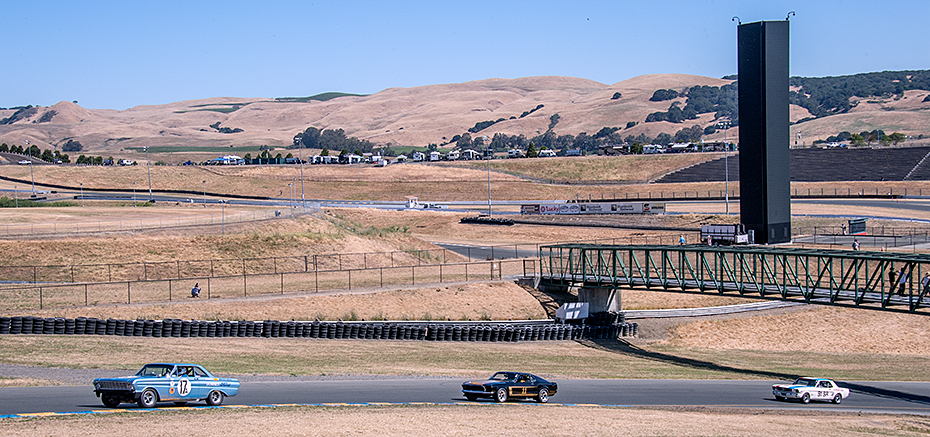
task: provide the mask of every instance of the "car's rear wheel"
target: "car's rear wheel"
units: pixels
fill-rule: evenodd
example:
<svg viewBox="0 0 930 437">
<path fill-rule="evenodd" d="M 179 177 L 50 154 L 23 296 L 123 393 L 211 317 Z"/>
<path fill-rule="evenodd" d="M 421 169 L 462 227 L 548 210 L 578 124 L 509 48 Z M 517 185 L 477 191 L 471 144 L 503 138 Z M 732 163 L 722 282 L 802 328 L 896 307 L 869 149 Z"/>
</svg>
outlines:
<svg viewBox="0 0 930 437">
<path fill-rule="evenodd" d="M 507 401 L 508 399 L 508 392 L 506 388 L 498 388 L 496 392 L 495 393 L 495 400 L 498 402 L 502 403 Z"/>
<path fill-rule="evenodd" d="M 115 408 L 121 403 L 119 398 L 117 398 L 113 396 L 103 395 L 105 396 L 102 396 L 101 400 L 104 405 L 109 408 Z"/>
<path fill-rule="evenodd" d="M 206 403 L 210 406 L 219 406 L 223 403 L 224 397 L 224 393 L 217 391 L 211 391 L 207 398 Z"/>
<path fill-rule="evenodd" d="M 138 405 L 143 408 L 151 408 L 155 407 L 158 398 L 157 393 L 152 389 L 150 388 L 143 391 L 140 396 L 137 402 Z"/>
<path fill-rule="evenodd" d="M 541 388 L 536 398 L 537 402 L 540 403 L 547 403 L 549 399 L 549 392 L 547 388 Z"/>
<path fill-rule="evenodd" d="M 837 394 L 833 397 L 832 402 L 835 404 L 840 404 L 842 401 L 842 396 L 841 394 Z"/>
<path fill-rule="evenodd" d="M 800 399 L 802 403 L 807 404 L 810 402 L 810 394 L 806 393 L 802 395 L 801 399 Z"/>
</svg>

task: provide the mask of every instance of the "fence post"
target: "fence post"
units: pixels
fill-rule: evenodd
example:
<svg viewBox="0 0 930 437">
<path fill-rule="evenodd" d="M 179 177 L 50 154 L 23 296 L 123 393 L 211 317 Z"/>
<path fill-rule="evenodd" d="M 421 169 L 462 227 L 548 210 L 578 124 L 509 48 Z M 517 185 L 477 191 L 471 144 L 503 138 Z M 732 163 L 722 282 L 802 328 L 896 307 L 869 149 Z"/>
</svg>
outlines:
<svg viewBox="0 0 930 437">
<path fill-rule="evenodd" d="M 34 272 L 33 279 L 33 283 L 37 283 L 37 266 L 34 265 L 33 268 Z"/>
<path fill-rule="evenodd" d="M 279 275 L 281 275 L 281 293 L 283 296 L 284 292 L 284 274 L 283 272 Z"/>
<path fill-rule="evenodd" d="M 315 291 L 317 292 L 319 291 L 318 276 L 318 271 L 315 267 Z M 315 254 L 314 257 L 316 257 Z"/>
<path fill-rule="evenodd" d="M 169 278 L 168 282 L 169 288 L 169 301 L 172 301 L 172 282 Z"/>
<path fill-rule="evenodd" d="M 417 266 L 411 266 L 412 280 L 412 284 L 415 284 L 415 267 Z"/>
<path fill-rule="evenodd" d="M 127 281 L 127 304 L 131 304 L 131 281 Z"/>
<path fill-rule="evenodd" d="M 347 271 L 348 273 L 348 289 L 351 290 L 351 274 L 352 270 L 351 269 Z"/>
<path fill-rule="evenodd" d="M 43 288 L 39 287 L 40 306 L 40 309 L 43 309 L 43 294 L 42 289 Z"/>
<path fill-rule="evenodd" d="M 84 284 L 85 303 L 85 306 L 89 305 L 88 304 L 88 297 L 87 284 Z"/>
<path fill-rule="evenodd" d="M 305 263 L 305 272 L 309 271 L 308 270 L 308 256 L 305 255 L 304 257 Z"/>
<path fill-rule="evenodd" d="M 440 283 L 444 282 L 443 281 L 442 270 L 442 264 L 440 264 L 439 267 L 440 279 Z"/>
<path fill-rule="evenodd" d="M 465 265 L 465 281 L 468 282 L 468 262 L 466 262 Z"/>
<path fill-rule="evenodd" d="M 379 268 L 380 280 L 381 287 L 383 287 L 383 268 Z"/>
<path fill-rule="evenodd" d="M 247 275 L 243 274 L 243 283 L 244 297 L 247 297 Z"/>
</svg>

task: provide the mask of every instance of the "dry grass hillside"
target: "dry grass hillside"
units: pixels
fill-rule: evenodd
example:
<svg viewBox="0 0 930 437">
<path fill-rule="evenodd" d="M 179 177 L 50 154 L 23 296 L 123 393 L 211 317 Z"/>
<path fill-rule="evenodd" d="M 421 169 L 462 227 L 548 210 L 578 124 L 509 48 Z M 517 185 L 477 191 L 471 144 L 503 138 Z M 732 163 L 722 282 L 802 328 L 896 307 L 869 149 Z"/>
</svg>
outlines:
<svg viewBox="0 0 930 437">
<path fill-rule="evenodd" d="M 0 141 L 24 146 L 26 140 L 47 150 L 72 138 L 80 141 L 90 153 L 126 154 L 129 147 L 154 146 L 199 147 L 258 146 L 284 147 L 291 144 L 293 136 L 310 126 L 325 129 L 343 129 L 348 135 L 382 144 L 423 147 L 430 143 L 442 144 L 480 122 L 506 119 L 479 134 L 501 133 L 531 137 L 547 131 L 552 114 L 559 114 L 560 120 L 554 130 L 558 134 L 595 133 L 603 127 L 625 127 L 627 122 L 640 122 L 636 126 L 622 130 L 623 136 L 645 134 L 652 137 L 663 132 L 671 134 L 695 124 L 705 127 L 714 123 L 713 114 L 704 114 L 699 119 L 681 123 L 643 123 L 649 113 L 667 110 L 672 101 L 652 102 L 648 100 L 657 89 L 680 90 L 697 85 L 722 86 L 730 80 L 679 74 L 657 74 L 637 77 L 609 85 L 579 78 L 546 76 L 511 79 L 489 79 L 463 83 L 387 89 L 369 96 L 345 96 L 326 101 L 282 102 L 269 98 L 214 98 L 135 107 L 120 111 L 87 109 L 66 101 L 40 108 L 34 115 L 11 125 L 0 126 Z M 806 143 L 846 130 L 853 131 L 880 129 L 914 135 L 922 134 L 930 115 L 930 103 L 921 102 L 926 92 L 910 91 L 901 99 L 860 101 L 851 113 L 811 121 L 792 126 L 792 139 L 800 130 Z M 239 134 L 222 134 L 209 126 L 217 122 L 223 127 L 243 129 Z M 810 115 L 804 108 L 791 107 L 791 120 L 797 121 Z M 48 111 L 56 111 L 50 122 L 38 122 Z M 524 117 L 523 113 L 534 109 L 541 103 L 544 107 Z M 723 132 L 707 137 L 712 140 L 723 138 Z M 7 117 L 15 111 L 2 110 L 0 117 Z M 738 128 L 727 133 L 733 138 L 738 136 Z M 190 158 L 198 161 L 202 156 L 188 156 L 175 162 Z M 618 92 L 623 96 L 618 99 L 611 99 Z"/>
</svg>

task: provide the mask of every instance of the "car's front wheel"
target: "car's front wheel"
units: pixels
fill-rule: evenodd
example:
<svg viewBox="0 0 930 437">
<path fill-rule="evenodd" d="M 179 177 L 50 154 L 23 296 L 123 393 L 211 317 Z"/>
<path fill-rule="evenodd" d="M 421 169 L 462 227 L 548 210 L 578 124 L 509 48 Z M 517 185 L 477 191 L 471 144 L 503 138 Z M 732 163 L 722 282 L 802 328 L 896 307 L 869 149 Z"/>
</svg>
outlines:
<svg viewBox="0 0 930 437">
<path fill-rule="evenodd" d="M 207 398 L 206 403 L 210 406 L 219 406 L 223 403 L 224 397 L 224 393 L 217 391 L 211 391 Z"/>
<path fill-rule="evenodd" d="M 837 394 L 833 397 L 832 402 L 835 404 L 840 404 L 842 401 L 842 396 L 841 394 Z"/>
<path fill-rule="evenodd" d="M 802 395 L 801 399 L 800 399 L 802 403 L 807 404 L 810 402 L 810 394 L 806 393 Z"/>
<path fill-rule="evenodd" d="M 150 388 L 143 391 L 140 396 L 137 402 L 138 405 L 143 408 L 151 408 L 155 407 L 158 398 L 157 393 L 152 389 Z"/>
<path fill-rule="evenodd" d="M 547 403 L 549 399 L 549 392 L 547 388 L 541 388 L 536 398 L 537 402 L 540 403 Z"/>
<path fill-rule="evenodd" d="M 105 395 L 101 399 L 102 402 L 106 407 L 111 408 L 115 408 L 121 403 L 119 398 L 114 397 Z"/>
<path fill-rule="evenodd" d="M 506 388 L 498 388 L 496 392 L 495 393 L 495 400 L 500 403 L 506 402 L 508 399 L 508 393 Z"/>
</svg>

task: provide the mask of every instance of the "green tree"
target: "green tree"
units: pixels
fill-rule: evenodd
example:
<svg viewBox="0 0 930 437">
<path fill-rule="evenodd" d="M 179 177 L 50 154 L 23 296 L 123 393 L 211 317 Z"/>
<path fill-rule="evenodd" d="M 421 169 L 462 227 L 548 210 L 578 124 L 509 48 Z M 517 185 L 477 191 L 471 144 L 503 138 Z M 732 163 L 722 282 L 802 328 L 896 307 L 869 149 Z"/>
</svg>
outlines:
<svg viewBox="0 0 930 437">
<path fill-rule="evenodd" d="M 893 133 L 887 136 L 887 138 L 890 138 L 893 145 L 897 145 L 898 143 L 903 142 L 906 140 L 906 136 L 903 134 L 899 132 L 893 132 Z"/>
<path fill-rule="evenodd" d="M 851 144 L 855 146 L 862 146 L 866 144 L 865 140 L 861 134 L 855 133 L 850 135 L 850 140 Z"/>
<path fill-rule="evenodd" d="M 320 155 L 321 156 L 329 156 L 329 149 L 325 147 L 321 150 Z"/>
<path fill-rule="evenodd" d="M 530 142 L 527 149 L 527 157 L 532 157 L 530 158 L 537 157 L 538 153 L 535 147 L 534 143 Z"/>
<path fill-rule="evenodd" d="M 42 153 L 40 159 L 47 162 L 53 162 L 54 160 L 54 156 L 51 150 L 45 149 Z"/>
<path fill-rule="evenodd" d="M 557 112 L 550 117 L 550 122 L 548 128 L 548 130 L 552 130 L 558 123 L 560 119 L 560 116 Z"/>
</svg>

